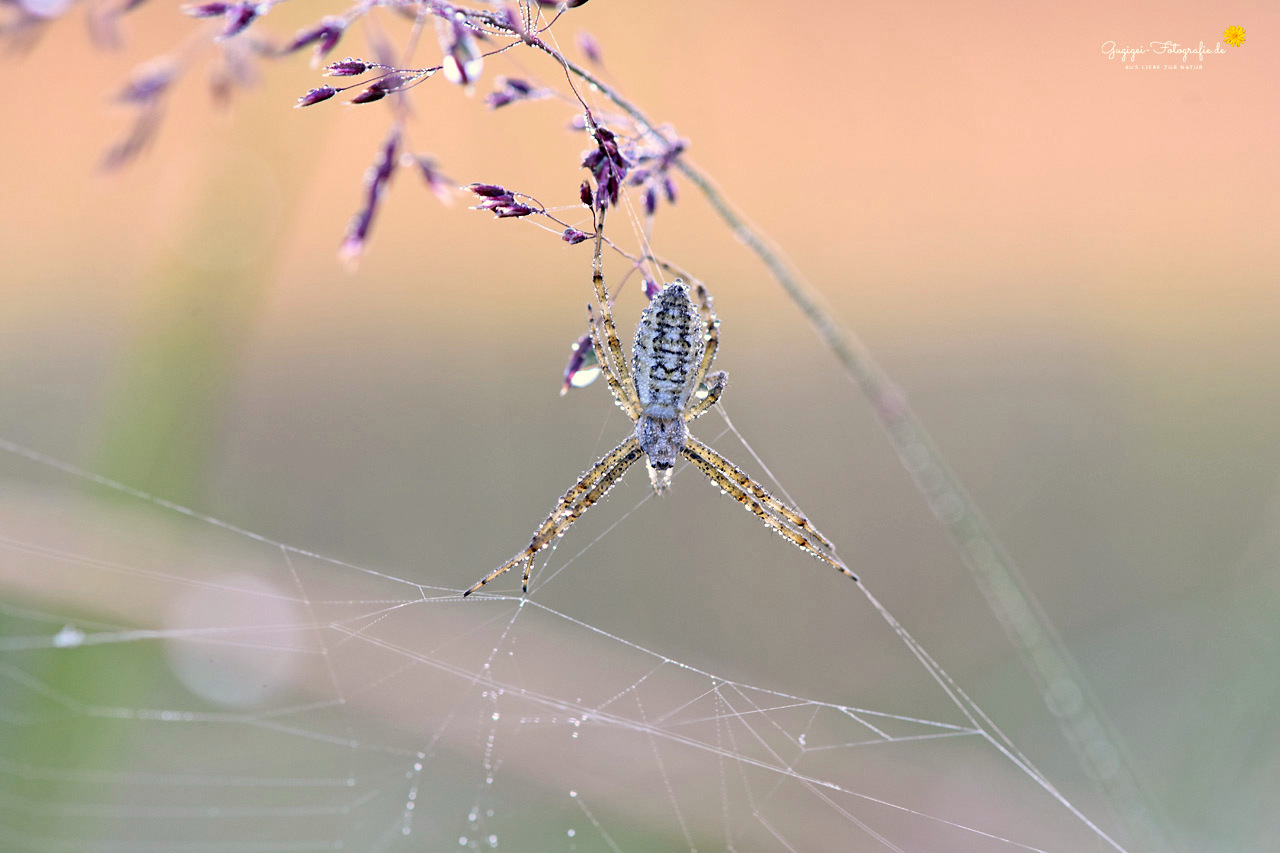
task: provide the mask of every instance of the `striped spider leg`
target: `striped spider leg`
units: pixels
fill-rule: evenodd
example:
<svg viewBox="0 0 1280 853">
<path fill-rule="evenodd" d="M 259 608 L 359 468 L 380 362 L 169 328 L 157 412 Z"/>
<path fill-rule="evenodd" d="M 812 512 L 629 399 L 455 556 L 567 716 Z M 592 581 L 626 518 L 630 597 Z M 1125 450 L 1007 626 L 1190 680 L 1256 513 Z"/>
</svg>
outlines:
<svg viewBox="0 0 1280 853">
<path fill-rule="evenodd" d="M 593 466 L 563 497 L 558 505 L 535 532 L 528 547 L 475 584 L 463 593 L 464 598 L 516 566 L 523 563 L 522 591 L 526 592 L 536 555 L 553 542 L 587 509 L 602 498 L 642 454 L 637 438 L 631 435 Z"/>
<path fill-rule="evenodd" d="M 654 491 L 661 495 L 669 486 L 676 457 L 682 456 L 767 525 L 806 552 L 857 581 L 856 576 L 835 556 L 833 547 L 798 510 L 781 501 L 719 453 L 691 436 L 685 425 L 708 411 L 718 402 L 728 382 L 725 372 L 709 372 L 718 348 L 719 326 L 709 294 L 701 284 L 692 288 L 696 303 L 681 279 L 666 284 L 644 311 L 636 333 L 630 364 L 623 354 L 602 272 L 604 210 L 597 212 L 592 278 L 599 314 L 588 308 L 591 341 L 615 401 L 635 424 L 634 432 L 600 460 L 573 485 L 534 534 L 526 548 L 464 592 L 464 598 L 518 565 L 523 565 L 522 590 L 526 592 L 536 555 L 563 534 L 585 511 L 604 497 L 634 463 L 644 457 Z"/>
<path fill-rule="evenodd" d="M 536 554 L 547 547 L 589 508 L 601 498 L 643 454 L 637 437 L 632 435 L 602 458 L 567 491 L 557 506 L 534 533 L 529 546 L 464 592 L 464 598 L 516 566 L 523 564 L 522 591 L 526 593 Z M 599 318 L 588 305 L 589 330 L 593 347 L 611 392 L 620 408 L 634 421 L 640 417 L 640 404 L 617 333 L 602 270 L 604 212 L 596 215 L 593 263 L 593 285 L 599 307 Z"/>
</svg>

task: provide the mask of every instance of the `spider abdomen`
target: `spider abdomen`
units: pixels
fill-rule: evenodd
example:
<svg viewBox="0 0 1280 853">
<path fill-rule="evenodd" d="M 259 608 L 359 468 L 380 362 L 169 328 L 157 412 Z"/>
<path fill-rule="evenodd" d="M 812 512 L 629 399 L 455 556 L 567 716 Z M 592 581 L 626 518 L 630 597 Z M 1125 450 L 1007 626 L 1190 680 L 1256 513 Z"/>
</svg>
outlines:
<svg viewBox="0 0 1280 853">
<path fill-rule="evenodd" d="M 637 331 L 633 351 L 634 381 L 642 413 L 655 418 L 670 419 L 680 418 L 688 404 L 705 349 L 703 321 L 699 309 L 690 298 L 686 286 L 678 280 L 665 286 L 643 312 Z"/>
</svg>

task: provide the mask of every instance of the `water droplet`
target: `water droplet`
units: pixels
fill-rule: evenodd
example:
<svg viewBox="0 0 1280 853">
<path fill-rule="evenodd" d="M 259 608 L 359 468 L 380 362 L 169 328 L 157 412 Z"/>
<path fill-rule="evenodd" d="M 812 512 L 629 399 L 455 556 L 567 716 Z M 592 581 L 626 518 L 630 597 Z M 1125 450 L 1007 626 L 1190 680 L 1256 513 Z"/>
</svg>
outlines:
<svg viewBox="0 0 1280 853">
<path fill-rule="evenodd" d="M 574 829 L 570 829 L 568 830 L 567 831 L 567 836 L 571 838 L 576 836 L 576 832 Z"/>
<path fill-rule="evenodd" d="M 584 367 L 579 369 L 573 374 L 569 380 L 569 386 L 578 388 L 585 387 L 593 383 L 601 374 L 601 368 L 585 366 L 584 361 Z"/>
<path fill-rule="evenodd" d="M 73 625 L 67 624 L 62 627 L 54 636 L 52 641 L 54 648 L 66 648 L 78 646 L 82 644 L 86 636 L 84 632 Z"/>
<path fill-rule="evenodd" d="M 461 836 L 459 839 L 459 846 L 466 846 L 468 840 L 466 836 Z"/>
<path fill-rule="evenodd" d="M 459 25 L 454 26 L 455 37 L 452 44 L 447 46 L 443 64 L 444 74 L 450 82 L 460 85 L 469 85 L 479 78 L 483 65 L 483 59 L 477 48 L 473 37 Z"/>
<path fill-rule="evenodd" d="M 570 790 L 568 795 L 572 798 L 576 798 L 577 794 L 576 790 Z"/>
<path fill-rule="evenodd" d="M 498 721 L 500 718 L 500 712 L 496 711 L 492 713 L 491 718 L 494 721 Z"/>
</svg>

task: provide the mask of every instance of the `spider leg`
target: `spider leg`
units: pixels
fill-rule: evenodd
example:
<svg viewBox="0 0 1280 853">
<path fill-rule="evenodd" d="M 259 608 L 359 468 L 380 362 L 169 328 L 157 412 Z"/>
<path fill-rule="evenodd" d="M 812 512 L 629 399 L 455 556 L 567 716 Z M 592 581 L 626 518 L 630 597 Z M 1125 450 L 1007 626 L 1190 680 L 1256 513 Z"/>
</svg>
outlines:
<svg viewBox="0 0 1280 853">
<path fill-rule="evenodd" d="M 804 516 L 777 499 L 744 472 L 716 451 L 690 435 L 686 440 L 686 447 L 695 450 L 756 499 L 798 528 L 805 531 L 824 547 L 833 550 L 831 543 L 812 527 Z"/>
<path fill-rule="evenodd" d="M 638 419 L 640 411 L 640 405 L 636 394 L 627 386 L 622 383 L 611 366 L 608 359 L 603 357 L 604 350 L 601 339 L 599 327 L 596 322 L 592 308 L 588 304 L 589 335 L 611 391 L 618 404 L 634 422 Z"/>
<path fill-rule="evenodd" d="M 545 538 L 544 547 L 560 535 L 588 509 L 604 497 L 635 462 L 644 457 L 644 453 L 640 450 L 637 442 L 636 446 L 630 449 L 619 458 L 613 466 L 604 471 L 596 482 L 580 499 L 573 507 L 567 509 L 553 527 L 542 534 Z M 526 562 L 522 580 L 522 591 L 527 592 L 528 584 L 533 567 L 533 555 L 530 555 Z"/>
<path fill-rule="evenodd" d="M 607 454 L 588 471 L 567 491 L 553 511 L 535 532 L 528 547 L 469 588 L 462 596 L 467 596 L 521 563 L 525 564 L 522 589 L 526 592 L 536 554 L 547 547 L 589 508 L 601 499 L 633 464 L 644 455 L 635 436 L 631 435 L 618 446 Z"/>
<path fill-rule="evenodd" d="M 704 337 L 706 344 L 702 360 L 696 373 L 695 388 L 707 379 L 708 373 L 715 357 L 718 346 L 718 336 L 719 322 L 712 305 L 712 299 L 703 285 L 697 284 L 694 289 L 700 311 L 704 324 Z"/>
<path fill-rule="evenodd" d="M 602 341 L 608 345 L 608 349 L 601 348 L 597 353 L 602 364 L 611 364 L 612 370 L 621 386 L 631 391 L 631 396 L 635 397 L 634 384 L 628 363 L 623 352 L 611 311 L 609 297 L 603 278 L 602 267 L 604 210 L 600 210 L 596 215 L 595 248 L 593 258 L 593 284 L 600 307 L 603 328 Z"/>
<path fill-rule="evenodd" d="M 680 453 L 701 470 L 709 479 L 759 517 L 763 523 L 780 533 L 798 547 L 856 581 L 857 577 L 841 562 L 828 552 L 833 547 L 800 513 L 773 497 L 761 486 L 717 452 L 690 436 Z"/>
<path fill-rule="evenodd" d="M 727 373 L 722 370 L 707 376 L 708 392 L 706 396 L 695 401 L 684 414 L 685 421 L 690 422 L 705 413 L 718 402 L 727 384 Z"/>
</svg>

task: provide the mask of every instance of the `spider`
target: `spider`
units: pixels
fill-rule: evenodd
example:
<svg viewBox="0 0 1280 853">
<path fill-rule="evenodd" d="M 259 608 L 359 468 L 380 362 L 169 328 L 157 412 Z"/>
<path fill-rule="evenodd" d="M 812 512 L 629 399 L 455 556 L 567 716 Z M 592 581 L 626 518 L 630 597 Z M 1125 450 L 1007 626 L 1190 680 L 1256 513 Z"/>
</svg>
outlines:
<svg viewBox="0 0 1280 853">
<path fill-rule="evenodd" d="M 588 306 L 590 337 L 609 387 L 619 407 L 635 422 L 635 431 L 602 458 L 571 487 L 533 535 L 529 546 L 462 593 L 464 598 L 523 562 L 522 590 L 526 593 L 535 557 L 612 488 L 632 465 L 644 457 L 654 491 L 660 495 L 669 487 L 676 458 L 682 455 L 720 488 L 801 549 L 856 581 L 857 577 L 833 555 L 833 547 L 800 512 L 769 494 L 766 489 L 713 449 L 692 436 L 686 426 L 716 405 L 728 381 L 726 372 L 709 373 L 718 345 L 718 323 L 708 291 L 700 284 L 693 288 L 697 303 L 690 298 L 690 288 L 679 278 L 663 287 L 643 313 L 636 333 L 631 364 L 625 359 L 610 308 L 610 301 L 602 273 L 603 209 L 596 212 L 593 281 L 599 316 Z"/>
</svg>

